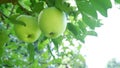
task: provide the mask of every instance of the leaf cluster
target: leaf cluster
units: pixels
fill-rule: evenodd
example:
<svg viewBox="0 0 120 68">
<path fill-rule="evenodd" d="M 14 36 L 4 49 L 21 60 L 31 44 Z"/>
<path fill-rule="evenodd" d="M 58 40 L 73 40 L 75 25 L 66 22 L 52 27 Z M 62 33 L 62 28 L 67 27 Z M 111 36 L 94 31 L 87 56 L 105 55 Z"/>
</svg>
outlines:
<svg viewBox="0 0 120 68">
<path fill-rule="evenodd" d="M 95 29 L 96 27 L 100 27 L 102 25 L 98 17 L 98 13 L 106 17 L 108 16 L 107 14 L 107 10 L 112 7 L 111 1 L 109 0 L 73 0 L 71 3 L 71 0 L 0 0 L 0 34 L 0 36 L 4 26 L 5 27 L 4 31 L 6 36 L 6 40 L 4 44 L 2 46 L 0 50 L 0 67 L 23 68 L 51 68 L 49 67 L 56 68 L 60 67 L 62 68 L 66 68 L 70 66 L 70 67 L 75 68 L 85 68 L 86 66 L 84 56 L 83 57 L 80 53 L 81 46 L 81 42 L 84 43 L 85 41 L 86 36 L 90 35 L 95 36 L 97 36 L 97 32 L 96 34 Z M 23 14 L 32 16 L 37 17 L 40 12 L 47 7 L 55 7 L 61 11 L 65 12 L 67 17 L 67 27 L 65 32 L 64 33 L 64 34 L 57 38 L 53 39 L 46 38 L 44 35 L 41 35 L 39 39 L 33 43 L 30 44 L 22 41 L 17 38 L 13 29 L 13 25 L 18 23 L 16 22 L 18 22 L 21 24 L 26 25 L 22 22 L 18 21 L 16 21 L 16 17 Z M 119 0 L 117 0 L 115 1 L 119 3 Z M 74 48 L 75 48 L 75 50 L 71 50 Z M 2 41 L 1 37 L 0 40 L 1 41 Z M 1 27 L 2 24 L 3 27 Z M 75 40 L 75 44 L 74 42 Z"/>
</svg>

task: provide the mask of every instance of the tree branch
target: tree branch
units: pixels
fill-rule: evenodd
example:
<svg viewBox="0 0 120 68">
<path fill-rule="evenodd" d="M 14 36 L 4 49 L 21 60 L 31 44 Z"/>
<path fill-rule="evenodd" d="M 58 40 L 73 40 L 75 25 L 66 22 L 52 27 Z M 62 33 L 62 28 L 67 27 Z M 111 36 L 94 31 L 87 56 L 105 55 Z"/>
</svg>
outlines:
<svg viewBox="0 0 120 68">
<path fill-rule="evenodd" d="M 15 2 L 16 4 L 18 0 L 0 0 L 0 4 L 11 3 L 15 4 Z"/>
</svg>

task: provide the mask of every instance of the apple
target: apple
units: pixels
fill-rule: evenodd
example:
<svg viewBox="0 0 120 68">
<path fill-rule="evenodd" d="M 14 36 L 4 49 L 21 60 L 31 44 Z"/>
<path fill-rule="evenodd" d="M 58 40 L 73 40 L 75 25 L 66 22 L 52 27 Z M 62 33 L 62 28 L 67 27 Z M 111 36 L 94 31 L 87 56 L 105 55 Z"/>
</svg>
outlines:
<svg viewBox="0 0 120 68">
<path fill-rule="evenodd" d="M 14 30 L 16 34 L 17 37 L 21 40 L 25 42 L 27 42 L 31 43 L 36 41 L 39 37 L 41 33 L 41 32 L 38 25 L 37 18 L 31 16 L 25 15 L 21 15 L 17 17 L 16 20 L 24 23 L 26 25 L 20 24 L 19 23 L 19 22 L 14 25 Z"/>
<path fill-rule="evenodd" d="M 66 28 L 67 22 L 66 21 L 66 17 L 65 13 L 61 11 L 54 7 L 49 7 L 44 9 L 40 12 L 40 13 L 38 17 L 38 20 L 39 26 L 41 30 L 46 37 L 52 38 L 56 38 L 62 34 L 63 34 Z"/>
</svg>

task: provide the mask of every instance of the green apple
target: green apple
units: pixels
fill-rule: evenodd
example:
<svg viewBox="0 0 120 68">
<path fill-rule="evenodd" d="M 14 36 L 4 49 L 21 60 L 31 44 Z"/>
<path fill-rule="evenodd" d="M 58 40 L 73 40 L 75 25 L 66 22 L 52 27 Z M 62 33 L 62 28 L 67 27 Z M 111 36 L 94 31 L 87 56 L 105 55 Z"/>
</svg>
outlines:
<svg viewBox="0 0 120 68">
<path fill-rule="evenodd" d="M 37 18 L 31 16 L 25 15 L 21 15 L 17 17 L 16 20 L 19 21 L 23 22 L 25 25 L 21 24 L 19 24 L 19 22 L 14 25 L 14 30 L 16 34 L 17 37 L 21 40 L 25 42 L 27 42 L 31 43 L 36 41 L 39 37 L 41 33 L 41 32 L 38 25 Z"/>
<path fill-rule="evenodd" d="M 38 20 L 39 26 L 41 30 L 45 36 L 51 38 L 55 38 L 61 35 L 61 33 L 62 35 L 64 31 L 65 31 L 67 23 L 66 21 L 66 17 L 65 13 L 61 11 L 54 7 L 49 7 L 44 9 L 43 9 L 40 13 L 38 17 Z"/>
</svg>

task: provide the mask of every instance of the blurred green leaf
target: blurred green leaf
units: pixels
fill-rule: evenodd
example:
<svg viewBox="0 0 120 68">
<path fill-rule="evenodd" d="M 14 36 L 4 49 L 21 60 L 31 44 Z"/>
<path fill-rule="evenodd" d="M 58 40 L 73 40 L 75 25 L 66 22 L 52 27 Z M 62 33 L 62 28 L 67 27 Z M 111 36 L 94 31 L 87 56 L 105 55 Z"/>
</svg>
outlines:
<svg viewBox="0 0 120 68">
<path fill-rule="evenodd" d="M 83 14 L 83 18 L 82 18 L 85 23 L 92 29 L 95 29 L 97 21 L 97 20 L 90 16 L 86 14 Z"/>
<path fill-rule="evenodd" d="M 34 45 L 30 43 L 29 42 L 28 47 L 29 59 L 30 62 L 33 62 L 34 60 L 34 56 L 35 54 Z"/>
<path fill-rule="evenodd" d="M 72 23 L 68 23 L 67 26 L 68 30 L 72 32 L 74 35 L 78 35 L 79 33 L 79 28 L 73 24 Z"/>
<path fill-rule="evenodd" d="M 62 42 L 63 38 L 61 35 L 60 37 L 53 39 L 52 38 L 52 42 L 53 42 L 58 53 L 59 53 L 58 48 L 59 50 L 59 46 Z"/>
<path fill-rule="evenodd" d="M 48 51 L 50 50 L 43 52 L 41 56 L 42 58 L 43 56 L 43 62 L 46 62 L 49 57 L 49 52 Z"/>
<path fill-rule="evenodd" d="M 38 42 L 38 49 L 41 50 L 46 46 L 49 44 L 49 39 L 47 39 L 41 42 Z"/>
<path fill-rule="evenodd" d="M 24 12 L 19 5 L 16 9 L 16 12 L 21 14 L 25 13 Z"/>
<path fill-rule="evenodd" d="M 115 2 L 120 4 L 120 0 L 114 0 Z"/>
<path fill-rule="evenodd" d="M 85 43 L 85 40 L 86 34 L 82 35 L 78 35 L 75 37 L 78 41 L 79 40 L 83 43 Z"/>
<path fill-rule="evenodd" d="M 38 13 L 40 13 L 41 10 L 44 9 L 44 2 L 37 2 L 39 3 L 34 3 L 34 5 L 31 5 L 32 7 L 33 12 Z M 39 6 L 41 7 L 38 7 Z"/>
<path fill-rule="evenodd" d="M 86 30 L 87 25 L 82 21 L 78 21 L 77 24 L 78 22 L 79 27 L 84 34 L 87 32 L 87 28 Z"/>
<path fill-rule="evenodd" d="M 56 0 L 55 3 L 55 7 L 56 7 L 62 11 L 66 12 L 67 13 L 71 13 L 73 10 L 69 3 L 66 3 L 65 0 Z"/>
<path fill-rule="evenodd" d="M 15 19 L 21 14 L 14 14 L 12 15 L 7 19 L 11 21 L 10 23 L 14 24 L 18 24 L 26 26 L 27 25 L 23 22 Z"/>
<path fill-rule="evenodd" d="M 75 24 L 69 23 L 67 25 L 68 30 L 73 33 L 75 38 L 78 40 L 79 40 L 84 43 L 84 39 L 86 36 L 86 34 L 82 34 L 80 28 L 76 25 L 77 26 L 73 25 Z"/>
<path fill-rule="evenodd" d="M 9 40 L 8 34 L 7 34 L 6 30 L 0 30 L 0 46 L 1 48 L 4 44 L 5 46 L 5 42 L 6 44 Z"/>
<path fill-rule="evenodd" d="M 0 58 L 2 57 L 3 52 L 3 48 L 0 48 Z M 0 59 L 0 60 L 1 60 L 2 59 Z"/>
<path fill-rule="evenodd" d="M 55 0 L 46 0 L 47 5 L 50 7 L 54 6 L 55 4 Z"/>
<path fill-rule="evenodd" d="M 87 35 L 97 36 L 97 33 L 94 31 L 89 31 L 88 30 Z"/>
<path fill-rule="evenodd" d="M 12 68 L 13 67 L 13 63 L 12 63 L 11 59 L 7 58 L 4 58 L 3 61 L 3 65 L 6 67 Z"/>
<path fill-rule="evenodd" d="M 28 68 L 40 68 L 40 66 L 37 59 L 36 61 L 35 59 L 34 63 Z"/>
<path fill-rule="evenodd" d="M 32 6 L 33 5 L 36 3 L 36 0 L 30 0 Z"/>
<path fill-rule="evenodd" d="M 84 0 L 76 0 L 76 2 L 78 9 L 81 13 L 85 13 L 97 19 L 97 13 L 95 9 L 93 7 L 89 2 L 90 1 Z"/>
<path fill-rule="evenodd" d="M 98 1 L 94 0 L 90 0 L 91 4 L 93 5 L 95 9 L 99 11 L 103 16 L 107 17 L 107 10 L 112 7 L 111 1 L 109 0 L 96 0 Z"/>
<path fill-rule="evenodd" d="M 53 53 L 52 52 L 50 45 L 47 45 L 48 51 L 55 60 L 55 57 Z"/>
</svg>

